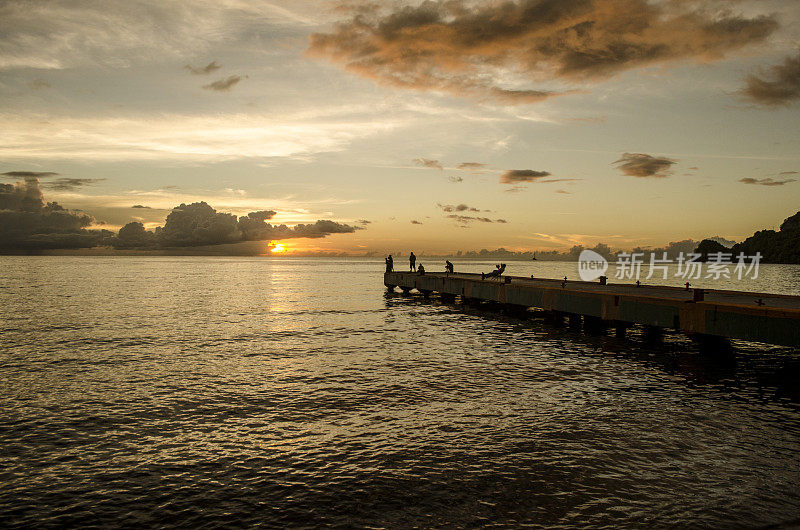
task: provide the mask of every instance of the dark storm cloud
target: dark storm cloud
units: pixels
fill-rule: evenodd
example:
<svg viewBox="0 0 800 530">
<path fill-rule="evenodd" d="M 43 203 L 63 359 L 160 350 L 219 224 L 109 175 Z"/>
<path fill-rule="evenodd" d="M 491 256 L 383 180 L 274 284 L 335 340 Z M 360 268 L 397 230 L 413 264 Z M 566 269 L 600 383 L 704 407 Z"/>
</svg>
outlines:
<svg viewBox="0 0 800 530">
<path fill-rule="evenodd" d="M 480 170 L 486 167 L 486 164 L 482 163 L 472 162 L 464 162 L 457 165 L 456 168 L 460 170 L 466 170 L 475 171 Z"/>
<path fill-rule="evenodd" d="M 309 238 L 322 238 L 334 234 L 343 234 L 352 233 L 363 228 L 361 228 L 329 220 L 319 220 L 312 224 L 301 224 L 276 232 L 274 239 Z"/>
<path fill-rule="evenodd" d="M 527 170 L 508 170 L 500 177 L 500 182 L 506 184 L 514 184 L 524 182 L 533 182 L 551 175 L 548 171 Z"/>
<path fill-rule="evenodd" d="M 8 177 L 25 179 L 28 178 L 46 178 L 59 175 L 59 173 L 51 172 L 44 172 L 22 171 L 13 171 L 2 173 L 2 175 Z"/>
<path fill-rule="evenodd" d="M 238 75 L 233 75 L 228 77 L 211 83 L 203 86 L 202 88 L 207 90 L 218 91 L 228 91 L 237 84 L 244 78 Z"/>
<path fill-rule="evenodd" d="M 0 184 L 0 250 L 32 250 L 62 248 L 85 248 L 100 245 L 112 245 L 123 248 L 153 248 L 198 246 L 249 241 L 300 238 L 322 238 L 334 234 L 352 233 L 363 228 L 327 220 L 319 220 L 314 223 L 291 226 L 267 224 L 278 213 L 273 210 L 256 211 L 241 217 L 217 211 L 206 203 L 181 204 L 170 212 L 163 227 L 159 227 L 153 232 L 146 231 L 141 222 L 128 223 L 115 238 L 113 232 L 85 229 L 91 225 L 102 224 L 92 217 L 81 212 L 69 211 L 52 201 L 46 204 L 35 172 L 8 172 L 7 176 L 23 174 L 24 179 L 12 184 Z M 86 184 L 88 179 L 58 179 L 82 181 L 77 186 Z M 143 205 L 132 205 L 133 209 L 152 209 Z M 56 181 L 54 186 L 75 185 Z"/>
<path fill-rule="evenodd" d="M 413 163 L 419 166 L 424 167 L 435 169 L 443 170 L 442 164 L 437 160 L 430 159 L 424 158 L 418 158 L 413 160 Z"/>
<path fill-rule="evenodd" d="M 266 222 L 275 216 L 276 212 L 272 210 L 257 211 L 238 218 L 231 214 L 217 211 L 205 202 L 182 204 L 172 210 L 166 219 L 164 226 L 157 228 L 152 238 L 143 233 L 136 223 L 126 224 L 126 236 L 130 234 L 129 238 L 118 242 L 117 246 L 128 248 L 141 246 L 162 247 L 184 247 L 213 245 L 246 241 L 274 240 L 300 238 L 322 238 L 334 234 L 352 233 L 363 228 L 348 225 L 328 220 L 319 220 L 311 224 L 299 224 L 291 227 L 286 225 L 273 225 Z"/>
<path fill-rule="evenodd" d="M 257 221 L 266 221 L 272 219 L 278 213 L 273 210 L 263 210 L 249 213 L 247 217 L 250 219 Z"/>
<path fill-rule="evenodd" d="M 55 202 L 45 204 L 37 177 L 27 176 L 24 180 L 13 184 L 0 184 L 0 249 L 11 250 L 33 250 L 57 248 L 82 248 L 96 246 L 104 235 L 100 232 L 84 229 L 95 222 L 93 218 L 82 213 L 66 210 Z"/>
<path fill-rule="evenodd" d="M 645 0 L 524 0 L 497 2 L 452 1 L 427 1 L 415 6 L 401 5 L 385 9 L 378 6 L 357 10 L 331 32 L 312 34 L 308 53 L 343 65 L 349 71 L 380 83 L 404 88 L 447 91 L 457 95 L 491 98 L 508 103 L 531 103 L 569 92 L 555 92 L 537 87 L 515 90 L 499 86 L 494 80 L 502 70 L 514 72 L 523 80 L 536 83 L 555 80 L 570 83 L 602 80 L 631 69 L 678 61 L 717 61 L 747 45 L 763 41 L 779 27 L 774 18 L 763 16 L 750 18 L 708 8 L 699 2 L 677 1 L 655 3 Z"/>
<path fill-rule="evenodd" d="M 195 67 L 188 64 L 184 67 L 193 74 L 198 75 L 206 75 L 211 73 L 221 68 L 222 67 L 215 62 L 217 61 L 213 61 L 207 65 L 203 67 Z"/>
<path fill-rule="evenodd" d="M 766 186 L 779 186 L 796 181 L 796 179 L 774 179 L 770 177 L 758 179 L 757 178 L 745 177 L 738 181 L 746 184 Z"/>
<path fill-rule="evenodd" d="M 751 75 L 747 77 L 745 87 L 742 91 L 742 95 L 747 99 L 757 104 L 773 107 L 787 105 L 800 98 L 800 51 L 796 56 L 786 57 L 783 62 L 770 68 L 766 76 Z"/>
<path fill-rule="evenodd" d="M 23 211 L 39 211 L 44 204 L 42 192 L 39 187 L 38 178 L 29 176 L 22 181 L 17 182 L 13 184 L 0 184 L 0 210 Z"/>
<path fill-rule="evenodd" d="M 106 179 L 73 178 L 72 178 L 58 178 L 43 185 L 44 188 L 60 191 L 72 191 L 80 188 L 84 186 L 92 184 L 106 180 Z"/>
<path fill-rule="evenodd" d="M 677 161 L 663 157 L 654 157 L 648 154 L 636 153 L 624 153 L 621 158 L 613 163 L 619 167 L 624 174 L 640 178 L 654 177 L 659 178 L 667 177 L 671 167 Z"/>
</svg>

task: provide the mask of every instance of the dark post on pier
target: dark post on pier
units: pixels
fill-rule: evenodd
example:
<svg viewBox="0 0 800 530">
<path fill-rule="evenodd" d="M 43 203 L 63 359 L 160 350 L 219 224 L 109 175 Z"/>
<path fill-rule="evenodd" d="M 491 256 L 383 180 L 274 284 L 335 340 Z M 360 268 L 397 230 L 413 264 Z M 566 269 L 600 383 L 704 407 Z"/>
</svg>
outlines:
<svg viewBox="0 0 800 530">
<path fill-rule="evenodd" d="M 399 286 L 405 293 L 414 289 L 426 295 L 437 292 L 447 301 L 459 296 L 464 300 L 479 300 L 495 302 L 522 309 L 535 308 L 551 312 L 559 317 L 568 316 L 577 321 L 582 317 L 588 322 L 606 324 L 621 330 L 632 323 L 658 329 L 672 329 L 692 335 L 720 337 L 795 347 L 800 347 L 800 297 L 763 293 L 701 289 L 688 290 L 682 287 L 633 285 L 528 278 L 508 276 L 482 279 L 480 274 L 458 273 L 429 273 L 422 275 L 405 272 L 386 272 L 383 283 L 391 290 Z"/>
</svg>

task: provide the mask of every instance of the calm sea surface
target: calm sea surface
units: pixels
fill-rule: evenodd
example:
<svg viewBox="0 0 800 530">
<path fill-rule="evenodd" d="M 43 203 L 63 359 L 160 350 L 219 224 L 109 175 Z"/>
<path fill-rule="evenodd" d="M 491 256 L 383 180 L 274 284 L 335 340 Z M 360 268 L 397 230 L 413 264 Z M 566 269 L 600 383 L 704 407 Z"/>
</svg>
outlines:
<svg viewBox="0 0 800 530">
<path fill-rule="evenodd" d="M 625 340 L 596 336 L 421 298 L 385 294 L 380 260 L 166 257 L 0 257 L 0 526 L 182 526 L 358 526 L 381 527 L 435 526 L 750 527 L 800 524 L 800 353 L 784 348 L 736 342 L 736 358 L 708 358 L 682 337 L 671 335 L 660 345 L 648 345 L 635 331 Z M 725 287 L 800 294 L 800 266 L 762 266 L 760 280 Z M 509 263 L 509 274 L 577 277 L 575 263 Z M 491 270 L 491 263 L 456 263 L 457 270 Z"/>
</svg>

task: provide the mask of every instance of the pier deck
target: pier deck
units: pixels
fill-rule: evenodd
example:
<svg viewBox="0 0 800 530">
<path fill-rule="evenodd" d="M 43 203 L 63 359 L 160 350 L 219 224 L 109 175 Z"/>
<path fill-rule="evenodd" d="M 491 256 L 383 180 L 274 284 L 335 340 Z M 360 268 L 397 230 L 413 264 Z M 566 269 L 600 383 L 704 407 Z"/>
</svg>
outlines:
<svg viewBox="0 0 800 530">
<path fill-rule="evenodd" d="M 480 274 L 460 273 L 428 273 L 421 275 L 416 273 L 395 271 L 384 274 L 384 284 L 391 289 L 398 287 L 406 291 L 415 289 L 426 295 L 436 291 L 445 297 L 461 296 L 464 300 L 484 300 L 521 307 L 536 308 L 552 312 L 557 316 L 583 317 L 588 323 L 613 325 L 623 329 L 625 325 L 635 324 L 676 330 L 695 335 L 722 337 L 796 347 L 800 347 L 800 296 L 747 292 L 646 285 L 637 286 L 628 284 L 570 281 L 565 283 L 558 279 L 536 279 L 510 276 L 482 280 Z"/>
</svg>

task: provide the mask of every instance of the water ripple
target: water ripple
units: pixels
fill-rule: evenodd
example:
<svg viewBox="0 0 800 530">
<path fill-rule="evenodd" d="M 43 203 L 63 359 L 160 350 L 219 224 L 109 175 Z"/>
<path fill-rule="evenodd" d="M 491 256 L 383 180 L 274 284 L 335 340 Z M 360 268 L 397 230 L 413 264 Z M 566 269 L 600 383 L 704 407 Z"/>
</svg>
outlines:
<svg viewBox="0 0 800 530">
<path fill-rule="evenodd" d="M 0 513 L 5 527 L 105 526 L 220 527 L 234 526 L 497 527 L 743 527 L 795 524 L 800 520 L 800 356 L 793 350 L 737 342 L 735 359 L 707 359 L 682 337 L 668 336 L 662 345 L 649 345 L 634 332 L 629 340 L 583 335 L 535 320 L 526 321 L 415 297 L 383 296 L 379 263 L 326 260 L 294 261 L 198 258 L 19 258 L 1 258 L 0 284 L 20 287 L 0 292 L 4 314 L 0 358 L 0 443 L 4 449 Z"/>
</svg>

